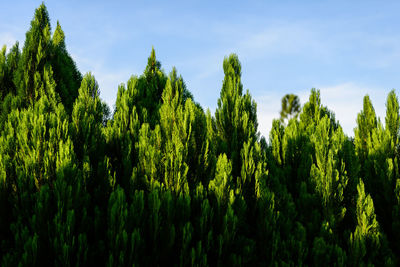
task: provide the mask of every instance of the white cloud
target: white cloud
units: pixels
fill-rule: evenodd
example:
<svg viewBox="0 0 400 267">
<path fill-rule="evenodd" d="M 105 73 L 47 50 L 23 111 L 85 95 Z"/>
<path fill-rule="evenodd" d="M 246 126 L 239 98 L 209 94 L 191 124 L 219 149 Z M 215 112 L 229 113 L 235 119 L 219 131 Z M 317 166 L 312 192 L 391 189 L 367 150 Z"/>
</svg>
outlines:
<svg viewBox="0 0 400 267">
<path fill-rule="evenodd" d="M 84 75 L 88 72 L 91 72 L 94 76 L 99 85 L 100 93 L 100 97 L 107 103 L 111 110 L 112 110 L 116 100 L 118 87 L 122 83 L 126 83 L 131 76 L 137 73 L 136 71 L 132 71 L 125 69 L 116 68 L 112 69 L 106 67 L 104 60 L 97 58 L 96 59 L 81 55 L 81 53 L 71 53 L 71 57 L 73 58 L 82 74 Z"/>
<path fill-rule="evenodd" d="M 279 114 L 281 107 L 281 98 L 284 97 L 277 94 L 270 94 L 268 95 L 258 96 L 253 97 L 257 104 L 257 109 L 258 129 L 263 136 L 269 141 L 269 134 L 272 124 L 273 119 L 279 118 Z"/>
<path fill-rule="evenodd" d="M 17 40 L 14 35 L 8 32 L 5 32 L 1 33 L 0 31 L 0 48 L 2 48 L 5 44 L 7 48 L 7 51 L 14 45 Z"/>
<path fill-rule="evenodd" d="M 357 114 L 362 110 L 364 96 L 368 94 L 372 102 L 377 116 L 380 117 L 382 122 L 384 123 L 386 109 L 385 105 L 387 96 L 391 89 L 367 87 L 356 83 L 350 82 L 332 86 L 320 86 L 322 104 L 326 106 L 335 113 L 336 117 L 346 134 L 350 136 L 354 136 L 354 129 L 356 125 Z"/>
<path fill-rule="evenodd" d="M 377 116 L 380 117 L 382 123 L 384 123 L 386 110 L 385 104 L 387 96 L 391 89 L 368 87 L 351 82 L 328 86 L 321 86 L 317 87 L 320 91 L 321 101 L 322 105 L 326 106 L 335 113 L 336 120 L 338 120 L 344 131 L 349 136 L 354 136 L 354 129 L 356 126 L 356 122 L 357 114 L 362 110 L 363 100 L 364 96 L 368 94 L 373 104 Z M 265 95 L 253 97 L 257 103 L 257 107 L 259 127 L 259 131 L 268 139 L 273 119 L 279 118 L 279 114 L 282 95 L 272 93 Z M 308 101 L 310 90 L 293 92 L 299 96 L 302 105 Z"/>
</svg>

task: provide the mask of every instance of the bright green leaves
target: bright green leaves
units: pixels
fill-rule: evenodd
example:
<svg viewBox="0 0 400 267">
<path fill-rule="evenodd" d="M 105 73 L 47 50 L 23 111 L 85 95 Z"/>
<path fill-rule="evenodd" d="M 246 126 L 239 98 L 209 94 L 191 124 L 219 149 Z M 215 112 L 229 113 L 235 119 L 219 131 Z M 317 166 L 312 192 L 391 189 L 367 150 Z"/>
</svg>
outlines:
<svg viewBox="0 0 400 267">
<path fill-rule="evenodd" d="M 272 127 L 270 133 L 270 142 L 272 150 L 272 154 L 274 158 L 278 165 L 281 165 L 283 162 L 283 148 L 282 139 L 284 135 L 284 127 L 279 120 L 273 120 Z"/>
<path fill-rule="evenodd" d="M 220 206 L 224 206 L 228 203 L 232 201 L 233 194 L 233 190 L 231 189 L 232 183 L 232 175 L 231 177 L 232 166 L 225 154 L 219 156 L 216 167 L 216 171 L 215 178 L 209 182 L 209 189 L 215 196 Z"/>
<path fill-rule="evenodd" d="M 356 230 L 355 235 L 357 239 L 366 238 L 371 238 L 376 245 L 378 243 L 379 233 L 379 226 L 376 220 L 376 216 L 375 214 L 373 202 L 370 196 L 365 194 L 364 184 L 361 179 L 357 187 L 358 196 L 357 199 L 357 220 L 358 224 Z"/>
<path fill-rule="evenodd" d="M 370 195 L 365 193 L 364 184 L 361 179 L 357 186 L 357 190 L 358 194 L 356 207 L 357 225 L 354 234 L 351 234 L 350 238 L 351 252 L 352 260 L 354 265 L 358 264 L 362 262 L 367 263 L 372 263 L 371 260 L 374 260 L 378 253 L 381 246 L 381 234 L 379 229 L 379 225 L 376 218 L 373 201 Z"/>
<path fill-rule="evenodd" d="M 347 208 L 343 207 L 344 194 L 348 181 L 343 158 L 341 158 L 340 152 L 344 143 L 345 139 L 344 135 L 340 127 L 335 131 L 331 128 L 329 117 L 324 116 L 316 127 L 314 134 L 310 137 L 315 150 L 315 161 L 311 167 L 310 174 L 311 179 L 315 187 L 316 192 L 322 198 L 323 209 L 325 218 L 333 224 L 336 221 L 340 222 L 344 216 Z"/>
<path fill-rule="evenodd" d="M 37 99 L 37 91 L 41 86 L 41 82 L 45 65 L 49 62 L 51 51 L 50 20 L 46 7 L 42 4 L 35 12 L 35 16 L 31 23 L 31 28 L 26 34 L 25 42 L 22 53 L 20 63 L 16 75 L 15 82 L 19 91 L 19 94 L 24 96 L 27 101 L 32 101 Z"/>
<path fill-rule="evenodd" d="M 14 109 L 21 106 L 21 97 L 15 95 L 17 91 L 16 86 L 14 82 L 14 77 L 16 74 L 21 55 L 18 42 L 10 49 L 9 54 L 6 54 L 6 47 L 4 46 L 0 54 L 0 127 L 3 128 L 2 126 L 7 119 L 7 115 Z"/>
<path fill-rule="evenodd" d="M 116 182 L 122 185 L 126 189 L 130 187 L 132 183 L 134 165 L 137 160 L 135 152 L 135 143 L 139 131 L 140 125 L 133 96 L 137 88 L 137 78 L 133 77 L 128 82 L 126 90 L 124 85 L 121 85 L 118 90 L 115 112 L 112 121 L 109 122 L 106 129 L 107 154 L 110 158 L 113 171 L 118 178 Z"/>
<path fill-rule="evenodd" d="M 184 107 L 182 101 L 183 86 L 181 81 L 176 81 L 175 84 L 171 84 L 171 80 L 168 80 L 162 96 L 163 104 L 160 108 L 160 118 L 161 130 L 164 142 L 164 154 L 163 158 L 164 172 L 164 182 L 168 188 L 172 188 L 176 192 L 188 192 L 187 175 L 189 167 L 187 164 L 189 140 L 190 140 L 192 130 L 191 125 L 190 110 L 186 110 L 186 106 L 192 105 L 190 99 Z"/>
<path fill-rule="evenodd" d="M 256 136 L 257 129 L 256 110 L 256 105 L 254 101 L 252 101 L 249 92 L 242 96 L 241 70 L 241 66 L 237 56 L 233 54 L 226 58 L 225 58 L 223 63 L 225 75 L 221 91 L 220 97 L 218 101 L 218 107 L 215 114 L 218 135 L 222 143 L 221 146 L 221 152 L 225 152 L 229 158 L 232 158 L 233 163 L 238 164 L 240 156 L 240 151 L 242 147 L 242 143 L 252 137 Z M 238 172 L 237 168 L 233 175 L 238 176 Z"/>
<path fill-rule="evenodd" d="M 84 161 L 85 154 L 93 157 L 104 147 L 104 138 L 102 134 L 102 117 L 103 119 L 102 104 L 99 95 L 99 90 L 97 82 L 95 80 L 94 76 L 89 73 L 83 79 L 79 91 L 79 95 L 74 104 L 72 115 L 72 125 L 74 137 L 75 150 L 80 162 Z"/>
<path fill-rule="evenodd" d="M 21 54 L 17 44 L 7 52 L 4 47 L 0 52 L 0 259 L 2 266 L 33 265 L 145 266 L 172 265 L 216 266 L 265 265 L 395 265 L 400 249 L 400 186 L 398 150 L 399 138 L 399 102 L 393 90 L 387 97 L 385 127 L 376 116 L 369 97 L 365 97 L 363 109 L 358 116 L 354 139 L 345 136 L 333 113 L 321 104 L 320 91 L 313 89 L 299 116 L 300 104 L 294 94 L 284 97 L 282 117 L 292 116 L 297 118 L 286 121 L 274 120 L 268 144 L 257 132 L 256 104 L 241 83 L 241 65 L 236 55 L 231 55 L 223 60 L 224 78 L 215 118 L 196 102 L 174 67 L 168 76 L 164 73 L 153 48 L 143 74 L 139 77 L 133 76 L 126 83 L 119 86 L 115 110 L 111 118 L 106 104 L 99 99 L 99 87 L 91 72 L 82 77 L 66 50 L 65 35 L 58 22 L 52 35 L 46 7 L 42 4 L 36 11 Z"/>
<path fill-rule="evenodd" d="M 11 161 L 9 164 L 21 165 L 25 167 L 20 174 L 16 173 L 17 176 L 22 175 L 34 180 L 37 188 L 46 181 L 55 177 L 56 161 L 57 153 L 60 151 L 59 142 L 68 138 L 68 124 L 64 110 L 57 107 L 55 111 L 52 106 L 47 97 L 43 97 L 30 109 L 21 111 L 15 110 L 10 114 L 1 138 L 2 143 L 3 155 L 9 155 Z M 13 141 L 8 139 L 13 138 L 15 133 L 17 138 Z M 12 175 L 11 173 L 6 175 Z"/>
<path fill-rule="evenodd" d="M 43 93 L 49 94 L 49 98 L 57 102 L 61 101 L 64 105 L 68 113 L 71 113 L 73 103 L 78 94 L 78 89 L 80 84 L 81 76 L 65 47 L 64 34 L 58 22 L 52 39 L 51 34 L 50 19 L 46 8 L 43 3 L 35 12 L 35 16 L 31 23 L 31 28 L 26 34 L 25 42 L 20 60 L 18 60 L 18 67 L 15 72 L 13 80 L 18 91 L 18 95 L 25 101 L 24 106 L 27 106 L 40 98 Z M 47 90 L 46 84 L 49 80 L 53 80 L 54 93 Z M 61 95 L 59 100 L 56 95 Z"/>
<path fill-rule="evenodd" d="M 74 210 L 77 206 L 85 207 L 85 196 L 75 164 L 76 159 L 74 153 L 72 143 L 69 136 L 69 127 L 66 113 L 61 105 L 54 107 L 45 94 L 34 105 L 25 110 L 14 110 L 8 116 L 8 120 L 0 138 L 2 161 L 0 165 L 15 193 L 9 201 L 20 204 L 13 206 L 12 215 L 13 234 L 16 241 L 35 246 L 35 255 L 39 255 L 38 264 L 47 262 L 44 255 L 49 247 L 53 247 L 62 263 L 62 256 L 70 259 L 71 253 L 75 255 L 76 247 L 74 243 L 75 227 L 81 223 L 75 216 L 81 219 L 85 209 L 81 209 L 78 216 Z M 9 253 L 9 259 L 19 263 L 18 254 Z M 20 224 L 25 221 L 29 221 L 31 226 L 28 230 Z"/>
<path fill-rule="evenodd" d="M 392 238 L 393 224 L 393 214 L 395 219 L 397 216 L 393 212 L 396 208 L 395 192 L 396 182 L 398 175 L 398 133 L 398 120 L 399 116 L 398 101 L 394 91 L 389 93 L 386 104 L 387 108 L 385 121 L 386 125 L 385 129 L 378 118 L 377 120 L 373 107 L 367 95 L 364 99 L 364 105 L 363 109 L 358 116 L 357 127 L 355 130 L 355 143 L 356 151 L 362 165 L 361 172 L 365 185 L 365 189 L 371 196 L 374 200 L 376 215 L 384 232 L 385 232 L 390 240 Z"/>
<path fill-rule="evenodd" d="M 121 266 L 127 264 L 126 259 L 129 258 L 128 243 L 129 239 L 127 231 L 127 225 L 128 213 L 127 204 L 124 192 L 122 188 L 117 187 L 117 189 L 111 194 L 108 207 L 108 216 L 107 216 L 109 228 L 107 234 L 109 245 L 110 253 L 107 265 L 110 266 Z"/>
<path fill-rule="evenodd" d="M 142 122 L 146 122 L 150 124 L 151 128 L 153 128 L 159 120 L 159 109 L 161 105 L 162 101 L 162 94 L 164 89 L 166 85 L 167 78 L 162 69 L 161 68 L 161 63 L 157 61 L 154 48 L 152 48 L 151 54 L 148 59 L 148 63 L 145 70 L 143 75 L 139 78 L 138 83 L 137 95 L 136 95 L 135 99 L 139 116 L 139 120 Z"/>
<path fill-rule="evenodd" d="M 358 114 L 357 119 L 357 128 L 354 129 L 355 135 L 355 141 L 354 141 L 356 149 L 357 154 L 363 162 L 365 160 L 368 154 L 368 150 L 371 146 L 371 142 L 372 134 L 373 130 L 377 128 L 377 121 L 375 111 L 368 95 L 365 95 L 363 103 L 363 110 Z"/>
<path fill-rule="evenodd" d="M 241 66 L 237 56 L 233 54 L 224 59 L 223 66 L 225 75 L 218 104 L 218 107 L 215 113 L 217 137 L 219 144 L 218 153 L 225 153 L 232 163 L 232 175 L 234 180 L 237 180 L 238 184 L 232 186 L 239 188 L 253 188 L 246 193 L 249 197 L 254 195 L 254 187 L 250 183 L 254 184 L 254 179 L 253 177 L 255 165 L 258 163 L 254 162 L 253 147 L 257 139 L 257 129 L 256 106 L 248 91 L 245 95 L 242 95 L 243 86 L 241 82 Z"/>
<path fill-rule="evenodd" d="M 97 82 L 92 74 L 88 72 L 83 79 L 79 90 L 79 94 L 74 103 L 70 126 L 71 134 L 77 159 L 76 160 L 77 166 L 81 172 L 82 185 L 91 196 L 92 200 L 89 210 L 92 212 L 96 205 L 102 205 L 108 197 L 111 185 L 113 185 L 113 180 L 109 164 L 109 158 L 105 157 L 106 141 L 103 126 L 103 114 L 104 106 L 99 97 L 99 90 Z"/>
<path fill-rule="evenodd" d="M 65 48 L 65 35 L 58 21 L 57 20 L 57 25 L 56 30 L 55 30 L 52 38 L 52 42 L 54 46 L 54 47 L 58 47 L 66 49 Z"/>
<path fill-rule="evenodd" d="M 385 128 L 390 132 L 390 135 L 393 141 L 393 145 L 396 147 L 398 143 L 399 137 L 400 118 L 399 115 L 399 102 L 394 90 L 392 90 L 389 94 L 387 98 L 386 107 Z"/>
<path fill-rule="evenodd" d="M 312 89 L 310 94 L 309 101 L 304 105 L 302 114 L 300 116 L 302 122 L 306 125 L 314 124 L 318 123 L 318 122 L 321 117 L 321 107 L 320 90 L 316 91 L 315 89 Z"/>
<path fill-rule="evenodd" d="M 160 166 L 162 158 L 162 140 L 161 136 L 160 127 L 157 125 L 155 129 L 151 131 L 149 124 L 144 123 L 139 131 L 139 137 L 135 147 L 137 151 L 139 160 L 137 168 L 137 182 L 148 186 L 152 185 L 155 181 L 159 181 L 162 172 Z"/>
</svg>

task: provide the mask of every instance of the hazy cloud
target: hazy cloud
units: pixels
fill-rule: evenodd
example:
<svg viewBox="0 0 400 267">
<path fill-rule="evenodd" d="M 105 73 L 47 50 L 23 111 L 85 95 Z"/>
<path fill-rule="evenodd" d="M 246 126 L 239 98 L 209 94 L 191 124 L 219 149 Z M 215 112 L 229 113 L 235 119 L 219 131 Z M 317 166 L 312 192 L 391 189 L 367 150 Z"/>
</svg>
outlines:
<svg viewBox="0 0 400 267">
<path fill-rule="evenodd" d="M 7 51 L 15 44 L 17 40 L 15 36 L 11 33 L 7 32 L 0 32 L 0 46 L 6 45 L 7 47 Z"/>
<path fill-rule="evenodd" d="M 363 101 L 363 97 L 368 94 L 369 95 L 375 109 L 377 116 L 380 117 L 382 123 L 384 123 L 386 111 L 385 105 L 387 96 L 391 89 L 375 88 L 362 85 L 350 82 L 328 86 L 321 86 L 316 88 L 320 90 L 321 101 L 322 105 L 326 106 L 335 113 L 336 120 L 338 120 L 344 131 L 349 136 L 354 136 L 354 129 L 356 126 L 356 119 L 358 114 L 362 109 Z M 268 94 L 254 97 L 257 103 L 258 120 L 259 124 L 259 130 L 264 137 L 269 137 L 269 132 L 271 128 L 273 119 L 279 118 L 279 114 L 281 107 L 281 99 L 284 95 L 272 94 Z M 304 91 L 293 92 L 299 96 L 302 106 L 309 100 L 310 90 L 302 90 Z"/>
</svg>

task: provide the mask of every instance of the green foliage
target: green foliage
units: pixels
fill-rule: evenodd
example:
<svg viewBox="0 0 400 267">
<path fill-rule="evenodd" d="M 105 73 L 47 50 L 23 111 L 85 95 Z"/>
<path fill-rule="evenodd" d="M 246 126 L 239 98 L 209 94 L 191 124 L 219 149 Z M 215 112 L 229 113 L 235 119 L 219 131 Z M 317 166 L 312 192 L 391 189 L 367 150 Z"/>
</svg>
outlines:
<svg viewBox="0 0 400 267">
<path fill-rule="evenodd" d="M 78 90 L 80 86 L 82 78 L 81 74 L 78 70 L 73 60 L 70 56 L 66 49 L 65 40 L 65 36 L 63 31 L 58 21 L 57 22 L 57 26 L 53 34 L 52 41 L 51 62 L 54 72 L 54 77 L 56 84 L 56 92 L 60 95 L 61 101 L 65 107 L 66 111 L 70 114 L 72 111 L 72 107 L 76 98 L 78 97 Z"/>
<path fill-rule="evenodd" d="M 138 83 L 134 98 L 135 98 L 138 113 L 140 122 L 146 122 L 150 124 L 152 129 L 159 120 L 159 113 L 158 111 L 161 105 L 162 101 L 162 94 L 164 89 L 166 85 L 167 78 L 162 69 L 161 68 L 161 63 L 157 61 L 154 48 L 152 48 L 151 55 L 149 56 L 147 65 L 145 70 L 142 76 L 138 79 Z"/>
<path fill-rule="evenodd" d="M 249 91 L 243 96 L 243 86 L 241 82 L 241 65 L 236 55 L 234 54 L 224 59 L 223 66 L 225 76 L 223 82 L 220 98 L 218 100 L 218 105 L 215 114 L 219 146 L 218 153 L 225 153 L 232 162 L 233 168 L 233 174 L 234 179 L 240 176 L 241 159 L 240 154 L 244 143 L 251 139 L 251 142 L 254 142 L 257 136 L 257 131 L 256 104 L 251 98 Z"/>
<path fill-rule="evenodd" d="M 81 78 L 81 75 L 77 69 L 72 59 L 68 54 L 65 47 L 64 34 L 58 22 L 52 39 L 51 34 L 50 18 L 44 3 L 39 8 L 36 9 L 34 18 L 31 22 L 31 28 L 26 34 L 25 43 L 18 63 L 18 67 L 15 72 L 13 80 L 17 90 L 17 94 L 23 99 L 22 105 L 25 107 L 35 102 L 44 93 L 49 94 L 45 87 L 47 73 L 51 71 L 54 81 L 56 94 L 51 96 L 57 102 L 61 101 L 69 114 L 72 110 L 72 106 L 74 101 L 78 94 L 78 90 Z"/>
<path fill-rule="evenodd" d="M 273 121 L 268 143 L 258 132 L 256 105 L 249 92 L 243 93 L 240 62 L 234 53 L 223 60 L 224 79 L 215 114 L 204 110 L 195 100 L 175 68 L 167 76 L 152 50 L 143 74 L 131 77 L 126 83 L 119 86 L 113 115 L 100 97 L 100 88 L 91 72 L 82 78 L 66 48 L 64 33 L 58 23 L 52 35 L 47 7 L 43 4 L 36 10 L 21 53 L 17 42 L 9 51 L 4 47 L 0 52 L 0 266 L 161 266 L 306 266 L 311 265 L 398 266 L 400 227 L 399 105 L 394 89 L 387 97 L 385 125 L 377 118 L 370 99 L 366 95 L 362 111 L 358 115 L 354 138 L 345 135 L 333 112 L 323 105 L 318 90 L 312 89 L 308 100 L 300 111 L 298 96 L 286 95 L 283 100 L 281 118 Z"/>
<path fill-rule="evenodd" d="M 357 187 L 358 194 L 357 201 L 357 225 L 354 233 L 350 234 L 350 246 L 352 259 L 352 263 L 355 265 L 377 264 L 379 262 L 383 262 L 384 258 L 378 253 L 382 253 L 383 241 L 383 237 L 380 231 L 378 222 L 377 222 L 372 199 L 370 195 L 366 195 L 364 187 L 364 184 L 361 179 Z"/>
<path fill-rule="evenodd" d="M 297 117 L 300 112 L 301 108 L 300 101 L 298 96 L 293 94 L 287 94 L 282 98 L 282 102 L 280 115 L 280 119 L 282 122 L 288 118 L 288 122 L 291 118 L 297 118 Z"/>
</svg>

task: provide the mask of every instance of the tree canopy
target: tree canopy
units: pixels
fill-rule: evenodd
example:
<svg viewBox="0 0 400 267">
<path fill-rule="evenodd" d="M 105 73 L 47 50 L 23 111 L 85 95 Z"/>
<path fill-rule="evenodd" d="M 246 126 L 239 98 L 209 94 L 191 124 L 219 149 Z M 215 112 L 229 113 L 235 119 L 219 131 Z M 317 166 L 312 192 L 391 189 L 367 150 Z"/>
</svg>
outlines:
<svg viewBox="0 0 400 267">
<path fill-rule="evenodd" d="M 378 118 L 368 95 L 364 97 L 363 108 L 357 116 L 354 138 L 345 135 L 333 112 L 323 105 L 319 90 L 311 89 L 308 101 L 302 107 L 297 96 L 290 94 L 283 96 L 281 117 L 274 120 L 267 140 L 258 133 L 257 104 L 241 82 L 242 67 L 237 54 L 231 54 L 222 60 L 224 75 L 215 113 L 204 109 L 196 101 L 176 67 L 166 74 L 152 47 L 146 67 L 141 75 L 133 75 L 126 83 L 119 86 L 113 114 L 100 97 L 100 88 L 93 73 L 81 74 L 66 47 L 65 35 L 58 21 L 53 33 L 47 8 L 43 3 L 36 10 L 23 47 L 17 43 L 9 49 L 4 46 L 0 51 L 0 266 L 133 266 L 156 266 L 161 265 L 184 266 L 306 266 L 310 265 L 361 266 L 395 266 L 400 264 L 400 233 L 399 100 L 393 89 L 387 97 L 385 120 Z"/>
</svg>

